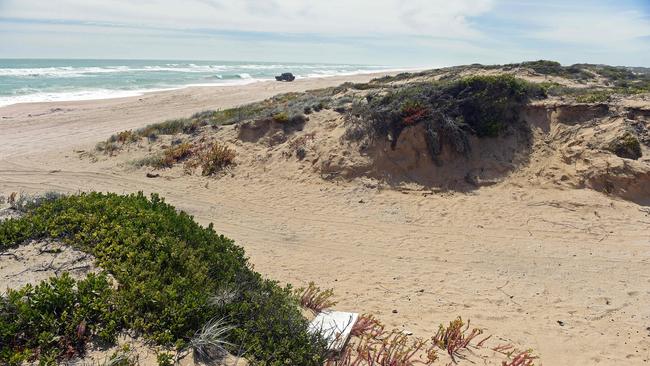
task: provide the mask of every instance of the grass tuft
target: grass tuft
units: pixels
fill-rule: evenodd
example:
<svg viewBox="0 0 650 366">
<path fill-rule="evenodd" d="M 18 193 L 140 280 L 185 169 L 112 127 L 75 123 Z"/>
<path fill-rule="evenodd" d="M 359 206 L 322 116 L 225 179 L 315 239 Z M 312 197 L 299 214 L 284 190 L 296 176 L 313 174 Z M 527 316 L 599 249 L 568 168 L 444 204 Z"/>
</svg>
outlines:
<svg viewBox="0 0 650 366">
<path fill-rule="evenodd" d="M 54 201 L 65 196 L 65 194 L 59 192 L 51 191 L 46 192 L 46 193 L 38 195 L 31 195 L 22 193 L 18 195 L 15 191 L 8 197 L 7 202 L 10 208 L 24 213 L 34 209 L 48 202 Z"/>
<path fill-rule="evenodd" d="M 467 348 L 472 340 L 484 332 L 476 327 L 468 333 L 470 322 L 464 323 L 461 317 L 458 318 L 450 322 L 449 326 L 445 327 L 441 324 L 436 335 L 433 336 L 432 340 L 435 345 L 440 348 L 447 351 L 447 352 L 454 362 L 456 362 L 456 357 L 460 356 L 460 351 Z"/>
<path fill-rule="evenodd" d="M 384 331 L 384 326 L 374 315 L 370 314 L 362 314 L 357 320 L 353 327 L 351 331 L 351 336 L 358 336 L 369 335 L 375 338 Z"/>
<path fill-rule="evenodd" d="M 221 171 L 224 168 L 235 164 L 235 160 L 236 154 L 234 150 L 223 144 L 214 141 L 213 143 L 199 147 L 193 159 L 186 164 L 186 169 L 192 170 L 197 167 L 201 167 L 201 174 L 204 176 L 209 176 L 214 175 Z"/>
<path fill-rule="evenodd" d="M 222 319 L 212 319 L 205 324 L 194 336 L 189 342 L 188 346 L 193 352 L 195 359 L 208 364 L 218 364 L 229 353 L 226 347 L 233 348 L 234 345 L 226 341 L 226 335 L 236 327 L 228 324 Z"/>
<path fill-rule="evenodd" d="M 511 360 L 502 362 L 502 366 L 534 366 L 534 362 L 539 358 L 533 355 L 531 350 L 526 350 L 515 355 Z"/>
<path fill-rule="evenodd" d="M 300 304 L 303 308 L 308 309 L 316 313 L 321 312 L 335 305 L 337 303 L 331 299 L 333 295 L 333 289 L 322 290 L 312 282 L 310 282 L 307 288 L 301 289 L 298 290 L 300 300 Z"/>
</svg>

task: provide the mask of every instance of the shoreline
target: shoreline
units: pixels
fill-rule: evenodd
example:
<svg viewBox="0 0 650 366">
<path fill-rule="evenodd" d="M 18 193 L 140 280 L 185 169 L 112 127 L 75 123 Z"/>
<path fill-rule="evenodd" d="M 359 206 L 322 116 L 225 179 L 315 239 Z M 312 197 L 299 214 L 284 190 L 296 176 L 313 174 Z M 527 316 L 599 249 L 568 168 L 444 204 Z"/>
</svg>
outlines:
<svg viewBox="0 0 650 366">
<path fill-rule="evenodd" d="M 171 119 L 183 118 L 200 111 L 229 108 L 266 99 L 281 93 L 296 92 L 337 86 L 345 82 L 367 82 L 376 77 L 398 74 L 381 72 L 348 76 L 298 79 L 292 83 L 280 82 L 258 82 L 237 86 L 197 86 L 171 90 L 146 93 L 140 96 L 91 100 L 52 102 L 19 103 L 0 108 L 0 127 L 4 131 L 0 136 L 0 161 L 10 158 L 48 151 L 62 151 L 99 142 L 118 132 L 137 128 Z"/>
<path fill-rule="evenodd" d="M 199 87 L 222 88 L 226 88 L 239 87 L 258 83 L 275 82 L 274 79 L 248 78 L 244 78 L 239 80 L 232 80 L 220 83 L 194 83 L 165 88 L 142 89 L 126 90 L 112 89 L 82 90 L 70 92 L 35 93 L 16 97 L 27 99 L 23 101 L 9 102 L 6 104 L 0 100 L 0 111 L 5 108 L 22 104 L 57 103 L 91 101 L 95 101 L 136 97 L 141 97 L 153 93 L 167 92 Z M 295 81 L 332 78 L 349 77 L 368 75 L 385 75 L 403 72 L 414 72 L 424 70 L 421 68 L 395 68 L 397 69 L 374 70 L 359 70 L 355 72 L 335 74 L 304 76 L 297 76 Z M 29 100 L 31 96 L 39 95 L 39 94 L 49 95 L 53 95 L 53 100 Z M 57 99 L 56 95 L 70 95 L 70 97 L 63 96 L 61 99 Z"/>
</svg>

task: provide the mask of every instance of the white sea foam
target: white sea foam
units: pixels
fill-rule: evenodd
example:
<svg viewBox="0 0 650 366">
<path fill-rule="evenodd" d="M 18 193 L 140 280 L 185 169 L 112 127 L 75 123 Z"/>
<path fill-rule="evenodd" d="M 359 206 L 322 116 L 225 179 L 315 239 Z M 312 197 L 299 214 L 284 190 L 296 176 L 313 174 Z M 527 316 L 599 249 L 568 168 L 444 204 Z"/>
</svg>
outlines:
<svg viewBox="0 0 650 366">
<path fill-rule="evenodd" d="M 13 96 L 0 96 L 0 107 L 21 103 L 50 102 L 74 101 L 91 100 L 95 100 L 115 98 L 135 96 L 141 95 L 145 92 L 151 91 L 153 90 L 134 90 L 130 91 L 116 90 L 79 90 L 81 91 L 67 92 L 39 92 L 25 95 Z"/>
<path fill-rule="evenodd" d="M 76 87 L 70 82 L 65 82 L 60 90 L 56 90 L 56 84 L 48 86 L 46 90 L 35 88 L 29 83 L 11 91 L 14 95 L 0 95 L 0 107 L 20 103 L 73 101 L 78 100 L 93 100 L 136 96 L 155 91 L 180 89 L 192 86 L 235 86 L 273 80 L 273 76 L 281 70 L 292 71 L 300 79 L 387 72 L 402 71 L 393 69 L 380 69 L 375 67 L 362 69 L 351 65 L 323 65 L 315 64 L 309 65 L 259 64 L 224 65 L 219 64 L 199 65 L 188 63 L 167 63 L 159 65 L 141 65 L 137 67 L 118 65 L 97 67 L 93 66 L 83 67 L 71 67 L 67 66 L 57 67 L 27 68 L 0 68 L 0 82 L 2 77 L 29 77 L 46 79 L 60 77 L 82 77 L 94 74 L 118 73 L 157 72 L 171 71 L 175 72 L 202 73 L 208 74 L 191 78 L 179 79 L 179 85 L 175 85 L 173 77 L 165 84 L 158 87 L 134 88 L 138 90 L 111 89 L 91 87 L 86 83 Z M 122 76 L 116 76 L 118 83 L 113 83 L 119 85 L 119 81 Z"/>
<path fill-rule="evenodd" d="M 0 68 L 0 76 L 23 77 L 82 77 L 96 74 L 119 73 L 156 72 L 202 73 L 207 73 L 217 71 L 223 71 L 227 70 L 226 66 L 213 65 L 199 66 L 195 66 L 189 67 L 144 66 L 140 68 L 136 68 L 125 66 L 97 67 L 78 67 L 80 68 L 64 67 L 32 68 Z"/>
<path fill-rule="evenodd" d="M 200 73 L 208 73 L 218 71 L 234 71 L 246 76 L 245 70 L 256 70 L 260 71 L 269 70 L 319 70 L 331 68 L 333 65 L 322 65 L 298 64 L 294 65 L 282 64 L 252 64 L 230 65 L 217 64 L 199 65 L 191 63 L 187 64 L 169 64 L 155 65 L 131 66 L 120 65 L 110 66 L 95 66 L 73 67 L 68 66 L 54 67 L 28 68 L 0 68 L 0 76 L 21 77 L 81 77 L 95 74 L 118 73 L 159 72 Z M 354 69 L 353 65 L 337 65 L 331 70 L 345 70 Z M 380 70 L 377 68 L 370 67 L 363 70 L 369 72 L 374 72 Z"/>
<path fill-rule="evenodd" d="M 251 78 L 238 80 L 220 81 L 213 83 L 202 83 L 190 84 L 169 88 L 129 90 L 113 90 L 105 89 L 83 90 L 68 92 L 34 92 L 29 94 L 12 96 L 0 96 L 0 107 L 23 103 L 56 102 L 74 101 L 97 100 L 119 98 L 139 96 L 149 93 L 156 92 L 177 90 L 192 87 L 213 87 L 217 86 L 221 87 L 238 86 L 246 85 L 264 81 L 270 81 L 267 79 L 256 79 Z"/>
</svg>

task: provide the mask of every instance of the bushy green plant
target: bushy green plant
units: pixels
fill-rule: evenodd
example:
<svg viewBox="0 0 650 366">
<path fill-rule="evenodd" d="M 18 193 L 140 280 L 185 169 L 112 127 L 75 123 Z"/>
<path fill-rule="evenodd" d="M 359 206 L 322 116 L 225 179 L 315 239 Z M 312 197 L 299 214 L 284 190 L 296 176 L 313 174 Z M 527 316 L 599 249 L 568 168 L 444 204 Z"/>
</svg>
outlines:
<svg viewBox="0 0 650 366">
<path fill-rule="evenodd" d="M 173 366 L 174 364 L 174 355 L 170 353 L 162 352 L 158 353 L 156 357 L 158 366 Z"/>
<path fill-rule="evenodd" d="M 281 112 L 276 114 L 272 117 L 275 122 L 281 123 L 285 123 L 289 121 L 289 117 L 287 113 L 285 112 Z"/>
<path fill-rule="evenodd" d="M 229 351 L 245 350 L 254 365 L 321 365 L 325 344 L 321 337 L 307 333 L 308 324 L 301 314 L 297 301 L 290 288 L 282 288 L 277 283 L 264 279 L 250 268 L 242 248 L 215 232 L 212 226 L 201 227 L 186 213 L 177 211 L 156 195 L 148 199 L 141 193 L 124 196 L 113 194 L 86 193 L 45 203 L 17 219 L 10 219 L 0 223 L 0 250 L 16 246 L 32 238 L 54 238 L 96 257 L 98 265 L 112 275 L 119 284 L 110 301 L 101 301 L 97 306 L 113 306 L 112 313 L 120 316 L 114 323 L 140 333 L 159 344 L 182 348 L 211 319 L 225 319 L 236 328 L 228 333 L 226 341 L 234 345 Z M 14 311 L 3 312 L 2 362 L 7 362 L 17 355 L 27 351 L 8 337 L 21 333 L 16 327 L 24 327 Z M 238 288 L 237 296 L 228 303 L 217 307 L 210 300 L 212 295 L 225 287 Z M 42 317 L 55 317 L 56 313 L 44 308 L 27 309 Z M 103 329 L 102 323 L 89 316 L 86 320 L 88 329 Z M 28 335 L 25 342 L 42 342 Z M 80 322 L 70 322 L 75 328 Z M 69 290 L 55 292 L 68 294 Z M 3 304 L 9 300 L 2 297 Z"/>
<path fill-rule="evenodd" d="M 576 101 L 579 103 L 605 103 L 611 98 L 612 92 L 607 90 L 596 90 L 591 92 L 590 92 L 576 96 Z"/>
<path fill-rule="evenodd" d="M 537 61 L 530 61 L 517 64 L 506 65 L 506 68 L 517 67 L 524 67 L 529 68 L 539 74 L 545 75 L 556 76 L 571 79 L 582 81 L 586 80 L 593 79 L 593 75 L 585 70 L 581 65 L 563 66 L 558 62 L 546 60 L 539 60 Z"/>
<path fill-rule="evenodd" d="M 632 80 L 637 79 L 637 75 L 628 69 L 623 67 L 618 67 L 603 65 L 596 66 L 591 66 L 592 69 L 599 74 L 609 81 L 616 82 L 624 80 Z"/>
<path fill-rule="evenodd" d="M 294 124 L 305 122 L 306 119 L 304 115 L 313 112 L 318 112 L 327 107 L 332 100 L 332 96 L 344 89 L 328 88 L 300 93 L 292 93 L 280 94 L 260 102 L 252 103 L 241 106 L 215 111 L 210 110 L 196 113 L 188 118 L 175 119 L 149 125 L 134 131 L 130 130 L 113 135 L 107 140 L 96 145 L 96 150 L 111 154 L 119 150 L 123 145 L 138 141 L 145 136 L 150 141 L 155 141 L 159 135 L 194 134 L 204 127 L 209 125 L 213 126 L 228 125 L 248 120 L 265 119 L 272 119 L 282 123 L 287 122 Z"/>
<path fill-rule="evenodd" d="M 608 145 L 606 149 L 612 152 L 618 156 L 624 158 L 636 160 L 642 157 L 642 152 L 640 143 L 638 138 L 629 132 L 625 132 L 623 135 L 617 138 Z"/>
<path fill-rule="evenodd" d="M 117 305 L 115 293 L 106 275 L 89 274 L 85 280 L 75 281 L 65 273 L 60 277 L 55 277 L 36 286 L 27 285 L 19 290 L 10 290 L 0 300 L 0 361 L 17 364 L 30 358 L 35 354 L 39 354 L 42 361 L 53 361 L 62 357 L 68 358 L 78 355 L 83 355 L 86 342 L 92 337 L 97 337 L 105 341 L 113 341 L 121 325 L 122 317 Z"/>
<path fill-rule="evenodd" d="M 371 136 L 389 137 L 394 148 L 403 129 L 419 124 L 424 124 L 425 136 L 434 160 L 440 152 L 443 144 L 450 144 L 455 151 L 463 155 L 469 152 L 468 136 L 474 134 L 480 137 L 495 137 L 519 122 L 519 110 L 531 99 L 545 97 L 545 92 L 542 87 L 507 75 L 497 76 L 475 76 L 448 82 L 426 83 L 413 83 L 405 85 L 380 96 L 370 96 L 367 103 L 359 102 L 352 108 L 351 121 L 370 121 L 367 134 Z"/>
</svg>

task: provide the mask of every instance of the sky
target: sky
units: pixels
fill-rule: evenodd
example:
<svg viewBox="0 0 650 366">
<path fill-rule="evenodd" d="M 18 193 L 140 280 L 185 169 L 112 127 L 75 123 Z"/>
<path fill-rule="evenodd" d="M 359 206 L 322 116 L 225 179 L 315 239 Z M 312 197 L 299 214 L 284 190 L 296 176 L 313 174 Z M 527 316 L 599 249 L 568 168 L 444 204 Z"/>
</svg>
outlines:
<svg viewBox="0 0 650 366">
<path fill-rule="evenodd" d="M 650 0 L 344 0 L 0 0 L 0 58 L 54 58 L 277 61 L 347 63 L 381 65 L 400 67 L 443 66 L 474 63 L 499 64 L 528 60 L 549 59 L 568 64 L 585 62 L 650 67 Z"/>
</svg>

